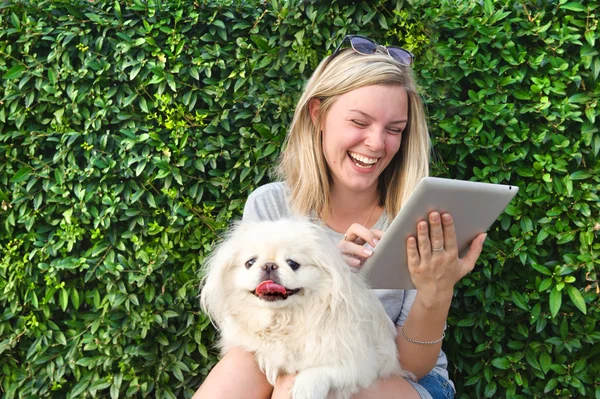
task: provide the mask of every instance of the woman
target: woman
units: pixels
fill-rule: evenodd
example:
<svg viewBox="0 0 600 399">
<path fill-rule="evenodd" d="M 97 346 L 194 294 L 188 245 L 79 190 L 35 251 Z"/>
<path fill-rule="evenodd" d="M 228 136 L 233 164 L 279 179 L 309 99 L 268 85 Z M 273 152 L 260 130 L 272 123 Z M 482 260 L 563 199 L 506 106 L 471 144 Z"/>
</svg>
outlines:
<svg viewBox="0 0 600 399">
<path fill-rule="evenodd" d="M 318 66 L 298 103 L 277 173 L 281 182 L 264 185 L 251 194 L 244 209 L 244 219 L 276 219 L 294 214 L 309 216 L 339 241 L 339 246 L 349 266 L 360 268 L 388 225 L 421 178 L 428 175 L 430 142 L 423 107 L 412 76 L 412 53 L 396 47 L 382 47 L 361 36 L 347 36 L 335 52 Z M 377 294 L 398 329 L 396 341 L 402 365 L 418 377 L 418 383 L 397 377 L 377 382 L 372 388 L 357 394 L 354 398 L 439 398 L 454 397 L 453 387 L 448 377 L 446 357 L 441 348 L 445 325 L 455 283 L 472 270 L 481 251 L 485 235 L 476 237 L 466 258 L 458 259 L 451 215 L 432 212 L 428 222 L 419 222 L 417 237 L 410 237 L 407 242 L 409 268 L 416 290 L 376 290 Z M 294 376 L 281 376 L 274 388 L 268 384 L 251 354 L 238 349 L 228 352 L 214 368 L 194 397 L 199 398 L 287 398 Z M 341 49 L 346 42 L 350 47 Z"/>
</svg>

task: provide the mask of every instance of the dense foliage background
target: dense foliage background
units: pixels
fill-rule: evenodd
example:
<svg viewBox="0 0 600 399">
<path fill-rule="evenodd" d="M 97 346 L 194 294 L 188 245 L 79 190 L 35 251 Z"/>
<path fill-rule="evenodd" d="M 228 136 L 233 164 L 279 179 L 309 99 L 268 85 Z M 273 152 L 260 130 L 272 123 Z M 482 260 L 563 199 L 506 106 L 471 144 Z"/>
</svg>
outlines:
<svg viewBox="0 0 600 399">
<path fill-rule="evenodd" d="M 459 397 L 600 397 L 599 258 L 600 133 L 596 119 L 600 96 L 599 1 L 450 1 L 213 1 L 119 0 L 113 1 L 1 0 L 0 11 L 0 396 L 7 398 L 60 397 L 190 397 L 217 359 L 211 345 L 215 332 L 197 304 L 200 263 L 230 219 L 239 217 L 248 192 L 269 180 L 268 170 L 276 162 L 295 102 L 314 66 L 349 33 L 365 33 L 379 42 L 405 46 L 417 55 L 416 71 L 428 109 L 435 148 L 434 175 L 519 185 L 520 194 L 490 232 L 479 266 L 457 286 L 444 345 Z"/>
</svg>

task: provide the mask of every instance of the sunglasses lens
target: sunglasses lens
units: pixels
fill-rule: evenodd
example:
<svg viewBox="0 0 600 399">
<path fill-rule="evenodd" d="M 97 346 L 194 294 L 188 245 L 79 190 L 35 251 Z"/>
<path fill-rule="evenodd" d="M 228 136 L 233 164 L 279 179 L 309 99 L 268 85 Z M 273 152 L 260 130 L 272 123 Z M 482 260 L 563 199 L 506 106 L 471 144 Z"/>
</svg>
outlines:
<svg viewBox="0 0 600 399">
<path fill-rule="evenodd" d="M 413 62 L 413 58 L 411 54 L 407 51 L 403 49 L 395 47 L 387 47 L 388 51 L 391 57 L 393 58 L 401 64 L 406 66 L 410 66 Z"/>
<path fill-rule="evenodd" d="M 366 55 L 370 55 L 375 53 L 377 49 L 377 45 L 373 42 L 365 38 L 359 37 L 353 37 L 351 40 L 351 45 L 355 51 L 361 54 Z"/>
</svg>

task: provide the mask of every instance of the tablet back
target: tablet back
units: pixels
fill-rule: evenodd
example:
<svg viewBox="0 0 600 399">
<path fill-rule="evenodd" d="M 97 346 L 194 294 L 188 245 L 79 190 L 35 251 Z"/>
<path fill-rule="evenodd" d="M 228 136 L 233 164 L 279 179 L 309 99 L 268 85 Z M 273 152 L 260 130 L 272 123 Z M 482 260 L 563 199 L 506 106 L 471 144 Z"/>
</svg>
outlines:
<svg viewBox="0 0 600 399">
<path fill-rule="evenodd" d="M 420 181 L 415 190 L 401 209 L 374 250 L 373 254 L 365 263 L 361 271 L 368 276 L 372 288 L 381 289 L 414 289 L 407 266 L 406 241 L 409 236 L 416 236 L 417 232 L 416 228 L 418 221 L 427 220 L 429 212 L 449 213 L 453 216 L 460 258 L 466 254 L 473 239 L 478 235 L 487 231 L 519 190 L 514 186 L 448 179 L 442 178 L 426 177 Z"/>
</svg>

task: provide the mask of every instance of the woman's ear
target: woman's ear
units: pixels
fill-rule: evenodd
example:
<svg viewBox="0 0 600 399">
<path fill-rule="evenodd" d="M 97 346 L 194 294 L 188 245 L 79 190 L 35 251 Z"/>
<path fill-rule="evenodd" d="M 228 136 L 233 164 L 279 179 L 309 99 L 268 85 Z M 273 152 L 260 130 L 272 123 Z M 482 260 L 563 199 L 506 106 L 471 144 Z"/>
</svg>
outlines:
<svg viewBox="0 0 600 399">
<path fill-rule="evenodd" d="M 320 109 L 321 104 L 321 100 L 317 98 L 314 98 L 309 101 L 308 108 L 309 106 L 309 112 L 314 125 L 317 126 L 318 121 L 319 119 L 318 117 Z"/>
</svg>

